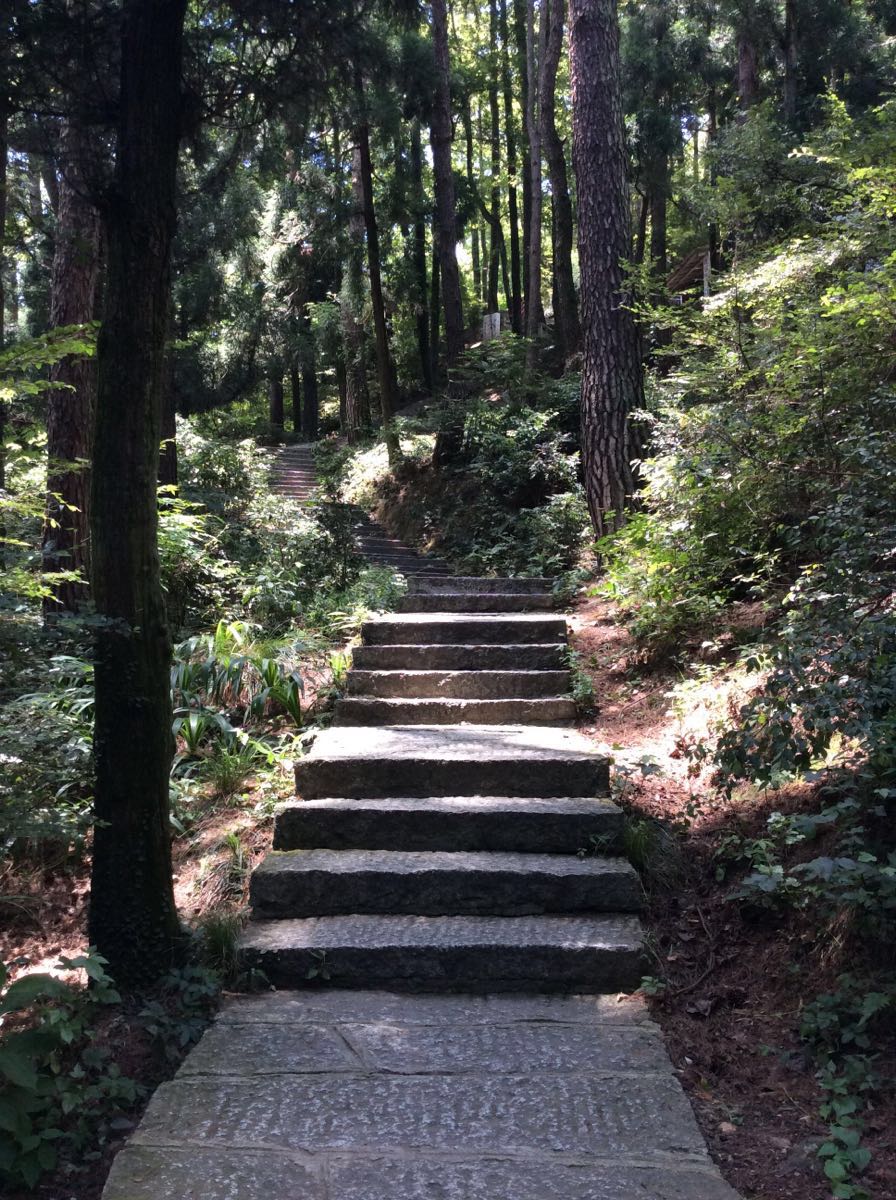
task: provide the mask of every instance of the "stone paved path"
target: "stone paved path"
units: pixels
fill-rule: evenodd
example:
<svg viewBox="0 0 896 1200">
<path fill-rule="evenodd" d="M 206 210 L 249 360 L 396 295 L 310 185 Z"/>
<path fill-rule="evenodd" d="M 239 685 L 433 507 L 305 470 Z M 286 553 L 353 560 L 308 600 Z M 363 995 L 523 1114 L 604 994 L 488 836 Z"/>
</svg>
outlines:
<svg viewBox="0 0 896 1200">
<path fill-rule="evenodd" d="M 620 853 L 625 819 L 608 794 L 608 763 L 571 726 L 565 619 L 553 611 L 548 581 L 467 579 L 413 574 L 400 611 L 367 622 L 334 723 L 296 766 L 297 799 L 277 813 L 273 849 L 251 879 L 252 917 L 239 948 L 243 966 L 260 969 L 280 991 L 231 1001 L 170 1083 L 159 1088 L 135 1134 L 114 1164 L 103 1200 L 735 1200 L 712 1162 L 655 1026 L 639 1001 L 616 995 L 635 989 L 645 968 L 638 877 Z"/>
</svg>

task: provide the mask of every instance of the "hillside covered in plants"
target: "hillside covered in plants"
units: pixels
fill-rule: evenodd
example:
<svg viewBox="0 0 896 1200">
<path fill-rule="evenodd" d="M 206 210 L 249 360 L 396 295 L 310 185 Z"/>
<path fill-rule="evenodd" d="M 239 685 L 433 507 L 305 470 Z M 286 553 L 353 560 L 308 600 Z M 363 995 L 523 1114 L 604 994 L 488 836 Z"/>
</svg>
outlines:
<svg viewBox="0 0 896 1200">
<path fill-rule="evenodd" d="M 364 512 L 394 540 L 464 576 L 546 577 L 573 621 L 572 688 L 585 734 L 614 759 L 613 794 L 629 816 L 627 851 L 646 887 L 651 965 L 643 983 L 718 1163 L 745 1197 L 861 1200 L 893 1193 L 896 1041 L 896 339 L 896 8 L 887 0 L 508 0 L 377 3 L 10 0 L 0 17 L 0 1184 L 8 1195 L 99 1197 L 111 1157 L 151 1092 L 201 1034 L 225 989 L 265 988 L 236 955 L 248 884 L 278 804 L 294 793 L 292 768 L 332 718 L 363 620 L 400 604 L 406 574 L 366 560 L 356 530 Z M 300 496 L 278 483 L 282 450 L 312 446 L 316 489 Z"/>
</svg>

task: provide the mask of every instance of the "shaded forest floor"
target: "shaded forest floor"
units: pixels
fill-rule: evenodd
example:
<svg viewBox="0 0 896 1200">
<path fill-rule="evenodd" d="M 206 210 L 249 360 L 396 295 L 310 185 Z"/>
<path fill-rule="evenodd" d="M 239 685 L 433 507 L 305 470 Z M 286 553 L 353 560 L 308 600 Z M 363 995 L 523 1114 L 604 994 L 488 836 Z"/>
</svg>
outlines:
<svg viewBox="0 0 896 1200">
<path fill-rule="evenodd" d="M 720 867 L 726 835 L 761 836 L 769 814 L 813 809 L 813 788 L 800 784 L 767 794 L 744 788 L 727 801 L 716 796 L 707 778 L 690 774 L 681 748 L 711 730 L 711 723 L 738 702 L 741 681 L 736 668 L 717 661 L 711 670 L 698 666 L 688 677 L 672 666 L 649 670 L 638 665 L 633 645 L 606 602 L 586 599 L 574 610 L 572 642 L 594 686 L 596 709 L 582 729 L 617 758 L 617 797 L 632 818 L 644 858 L 649 942 L 657 993 L 650 1005 L 663 1030 L 676 1072 L 692 1101 L 712 1154 L 730 1183 L 751 1200 L 828 1200 L 832 1192 L 816 1153 L 827 1132 L 818 1110 L 824 1098 L 797 1035 L 801 1005 L 831 988 L 844 966 L 836 945 L 822 962 L 813 951 L 819 933 L 796 914 L 783 919 L 730 900 L 738 875 Z M 864 1142 L 873 1153 L 871 1166 L 858 1182 L 875 1199 L 896 1195 L 896 1099 L 891 1093 L 877 1101 L 867 1120 Z M 760 612 L 745 605 L 733 610 L 730 628 L 714 641 L 734 646 L 756 628 Z M 890 1041 L 876 1065 L 882 1079 L 896 1076 L 896 1046 Z"/>
</svg>

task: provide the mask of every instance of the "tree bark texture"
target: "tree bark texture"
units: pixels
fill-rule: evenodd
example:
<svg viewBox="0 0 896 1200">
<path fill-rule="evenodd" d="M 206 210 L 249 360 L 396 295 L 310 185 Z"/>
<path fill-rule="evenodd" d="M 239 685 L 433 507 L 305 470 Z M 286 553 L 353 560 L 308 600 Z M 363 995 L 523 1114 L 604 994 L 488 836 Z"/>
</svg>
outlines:
<svg viewBox="0 0 896 1200">
<path fill-rule="evenodd" d="M 567 0 L 550 0 L 548 33 L 544 66 L 541 81 L 541 105 L 545 155 L 548 167 L 552 198 L 553 277 L 555 301 L 555 326 L 563 360 L 578 352 L 581 337 L 572 261 L 574 230 L 572 205 L 569 191 L 565 150 L 556 125 L 556 78 L 562 52 Z"/>
<path fill-rule="evenodd" d="M 419 120 L 415 120 L 412 130 L 411 147 L 411 163 L 414 204 L 413 253 L 414 274 L 417 292 L 415 310 L 418 351 L 420 361 L 421 383 L 428 394 L 433 388 L 432 362 L 429 335 L 427 276 L 427 254 L 425 214 L 426 202 L 423 183 L 421 130 Z"/>
<path fill-rule="evenodd" d="M 500 182 L 501 161 L 500 148 L 501 137 L 499 95 L 498 20 L 497 0 L 489 0 L 489 19 L 490 41 L 488 92 L 490 123 L 490 164 L 491 168 L 489 261 L 487 307 L 489 313 L 499 312 L 499 300 L 498 295 L 502 229 L 501 225 Z"/>
<path fill-rule="evenodd" d="M 570 0 L 570 53 L 573 124 L 573 159 L 578 195 L 583 351 L 581 430 L 584 481 L 589 509 L 598 537 L 618 529 L 634 487 L 632 461 L 639 449 L 629 415 L 643 404 L 643 379 L 635 321 L 626 303 L 622 262 L 629 254 L 629 208 L 626 183 L 627 161 L 621 98 L 618 21 L 615 0 Z"/>
<path fill-rule="evenodd" d="M 499 26 L 502 49 L 502 84 L 508 178 L 508 217 L 510 232 L 510 279 L 511 295 L 510 314 L 511 328 L 518 334 L 522 334 L 522 299 L 518 192 L 516 181 L 518 165 L 517 144 L 513 103 L 507 0 L 500 0 Z"/>
<path fill-rule="evenodd" d="M 277 373 L 270 376 L 268 380 L 269 415 L 269 424 L 272 434 L 281 439 L 284 433 L 285 423 L 284 384 L 282 374 Z"/>
<path fill-rule="evenodd" d="M 528 15 L 527 0 L 513 0 L 513 33 L 516 46 L 517 65 L 520 83 L 520 100 L 522 116 L 522 180 L 523 202 L 522 227 L 523 231 L 522 246 L 522 272 L 523 286 L 521 330 L 525 332 L 526 316 L 529 306 L 529 256 L 531 217 L 531 150 L 529 144 L 529 128 L 528 117 L 530 102 L 529 68 L 527 58 L 527 37 Z"/>
<path fill-rule="evenodd" d="M 99 620 L 95 664 L 95 824 L 89 926 L 90 940 L 109 961 L 111 975 L 125 988 L 153 982 L 176 960 L 181 936 L 172 887 L 168 788 L 173 747 L 170 678 L 171 645 L 160 583 L 157 535 L 157 487 L 164 359 L 169 304 L 171 246 L 176 224 L 176 172 L 181 121 L 181 61 L 186 0 L 130 0 L 124 5 L 121 38 L 121 85 L 114 184 L 105 206 L 108 257 L 105 314 L 98 339 L 96 421 L 91 507 L 93 593 Z"/>
<path fill-rule="evenodd" d="M 527 351 L 527 365 L 534 366 L 537 354 L 535 340 L 538 336 L 543 318 L 541 295 L 542 233 L 543 200 L 542 193 L 542 125 L 540 76 L 543 72 L 546 46 L 547 21 L 546 0 L 537 5 L 535 0 L 528 0 L 526 39 L 528 90 L 527 122 L 530 162 L 530 181 L 531 203 L 529 234 L 529 255 L 527 267 L 529 282 L 526 318 L 526 334 L 530 341 Z"/>
<path fill-rule="evenodd" d="M 42 543 L 44 571 L 79 571 L 84 582 L 56 582 L 44 604 L 45 614 L 62 611 L 77 612 L 88 596 L 89 569 L 89 523 L 90 467 L 96 375 L 95 361 L 71 357 L 52 366 L 49 379 L 57 385 L 47 393 L 47 443 L 48 465 L 46 513 Z M 89 150 L 83 129 L 70 120 L 65 123 L 60 138 L 60 163 L 59 204 L 51 282 L 50 328 L 90 323 L 96 317 L 99 276 L 100 215 L 89 197 L 83 168 Z"/>
<path fill-rule="evenodd" d="M 319 395 L 317 373 L 317 360 L 316 343 L 311 325 L 311 318 L 307 310 L 304 315 L 300 357 L 303 400 L 302 406 L 301 431 L 306 441 L 316 441 L 318 436 L 319 414 Z"/>
<path fill-rule="evenodd" d="M 475 193 L 476 185 L 476 174 L 474 168 L 474 144 L 472 114 L 472 102 L 469 101 L 463 113 L 466 148 L 466 174 L 468 187 L 471 195 Z M 478 223 L 474 221 L 471 233 L 471 246 L 473 285 L 473 289 L 477 310 L 483 294 L 482 267 L 480 253 L 480 233 Z"/>
<path fill-rule="evenodd" d="M 382 281 L 378 226 L 374 207 L 372 165 L 363 81 L 359 71 L 355 73 L 355 96 L 361 115 L 356 131 L 357 148 L 361 182 L 369 277 L 383 436 L 386 443 L 390 465 L 398 462 L 402 456 L 394 422 L 395 398 L 395 381 L 390 349 Z"/>
<path fill-rule="evenodd" d="M 797 0 L 785 0 L 785 21 L 783 50 L 784 54 L 783 109 L 785 122 L 792 127 L 796 124 L 798 96 L 798 31 Z"/>
<path fill-rule="evenodd" d="M 463 314 L 460 278 L 456 254 L 457 233 L 455 197 L 451 153 L 453 139 L 450 90 L 450 67 L 446 0 L 431 0 L 435 60 L 434 102 L 431 123 L 431 131 L 440 265 L 442 302 L 445 318 L 446 353 L 449 370 L 464 352 Z"/>
<path fill-rule="evenodd" d="M 346 432 L 349 442 L 354 443 L 370 426 L 370 405 L 366 371 L 365 333 L 362 320 L 363 302 L 364 206 L 359 149 L 353 150 L 352 191 L 352 209 L 349 222 L 349 244 L 340 300 L 346 379 Z"/>
</svg>

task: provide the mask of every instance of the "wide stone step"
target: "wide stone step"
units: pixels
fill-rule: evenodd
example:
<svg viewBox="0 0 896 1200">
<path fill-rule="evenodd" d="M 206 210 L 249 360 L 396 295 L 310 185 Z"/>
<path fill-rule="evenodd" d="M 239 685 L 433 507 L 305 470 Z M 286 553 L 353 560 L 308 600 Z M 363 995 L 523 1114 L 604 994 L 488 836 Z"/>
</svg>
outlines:
<svg viewBox="0 0 896 1200">
<path fill-rule="evenodd" d="M 500 593 L 492 591 L 483 593 L 465 592 L 454 593 L 446 590 L 433 593 L 415 593 L 399 597 L 394 610 L 400 613 L 423 612 L 427 613 L 480 612 L 490 613 L 548 611 L 555 607 L 555 599 L 552 593 Z"/>
<path fill-rule="evenodd" d="M 463 645 L 393 644 L 355 647 L 352 652 L 353 665 L 360 670 L 371 671 L 417 669 L 427 671 L 482 671 L 505 670 L 537 671 L 562 669 L 567 663 L 567 646 L 562 642 L 521 644 Z"/>
<path fill-rule="evenodd" d="M 633 991 L 638 986 L 647 966 L 640 920 L 632 915 L 607 914 L 598 916 L 457 917 L 355 915 L 249 923 L 239 941 L 239 959 L 243 970 L 258 969 L 275 987 L 307 987 L 310 978 L 331 987 L 384 987 L 393 990 L 446 992 L 516 991 L 533 993 Z"/>
<path fill-rule="evenodd" d="M 423 915 L 515 915 L 611 911 L 631 912 L 640 909 L 642 887 L 632 866 L 621 858 L 494 852 L 409 852 L 389 850 L 318 850 L 271 851 L 251 876 L 250 897 L 254 917 L 266 919 L 364 913 Z"/>
<path fill-rule="evenodd" d="M 519 798 L 505 797 L 448 797 L 360 799 L 328 798 L 289 803 L 278 810 L 275 821 L 273 846 L 277 851 L 310 848 L 424 851 L 497 851 L 527 853 L 571 853 L 598 848 L 602 853 L 613 854 L 621 850 L 624 822 L 623 812 L 608 799 L 574 798 Z"/>
<path fill-rule="evenodd" d="M 461 724 L 490 725 L 524 724 L 545 725 L 575 721 L 576 705 L 572 699 L 558 696 L 538 699 L 462 699 L 418 698 L 395 699 L 352 697 L 343 698 L 335 706 L 334 723 L 338 725 L 440 725 L 451 726 Z"/>
<path fill-rule="evenodd" d="M 565 619 L 561 616 L 521 613 L 471 615 L 438 613 L 408 613 L 387 615 L 365 622 L 361 630 L 364 643 L 370 645 L 399 644 L 487 644 L 565 642 L 567 634 Z"/>
<path fill-rule="evenodd" d="M 347 676 L 347 695 L 388 698 L 402 698 L 413 697 L 467 699 L 505 699 L 562 696 L 569 688 L 569 672 L 560 670 L 471 670 L 467 671 L 399 670 L 366 670 L 352 669 Z"/>
<path fill-rule="evenodd" d="M 606 795 L 608 787 L 609 761 L 595 751 L 591 743 L 571 729 L 534 726 L 460 726 L 449 730 L 442 726 L 417 725 L 385 727 L 336 727 L 319 733 L 309 754 L 295 763 L 297 794 L 306 799 L 340 796 L 350 798 L 457 796 L 509 796 L 556 797 Z"/>
<path fill-rule="evenodd" d="M 491 593 L 552 593 L 553 580 L 540 577 L 501 578 L 487 577 L 453 576 L 434 584 L 427 579 L 419 580 L 413 577 L 408 579 L 408 593 L 434 594 L 444 592 Z"/>
</svg>

